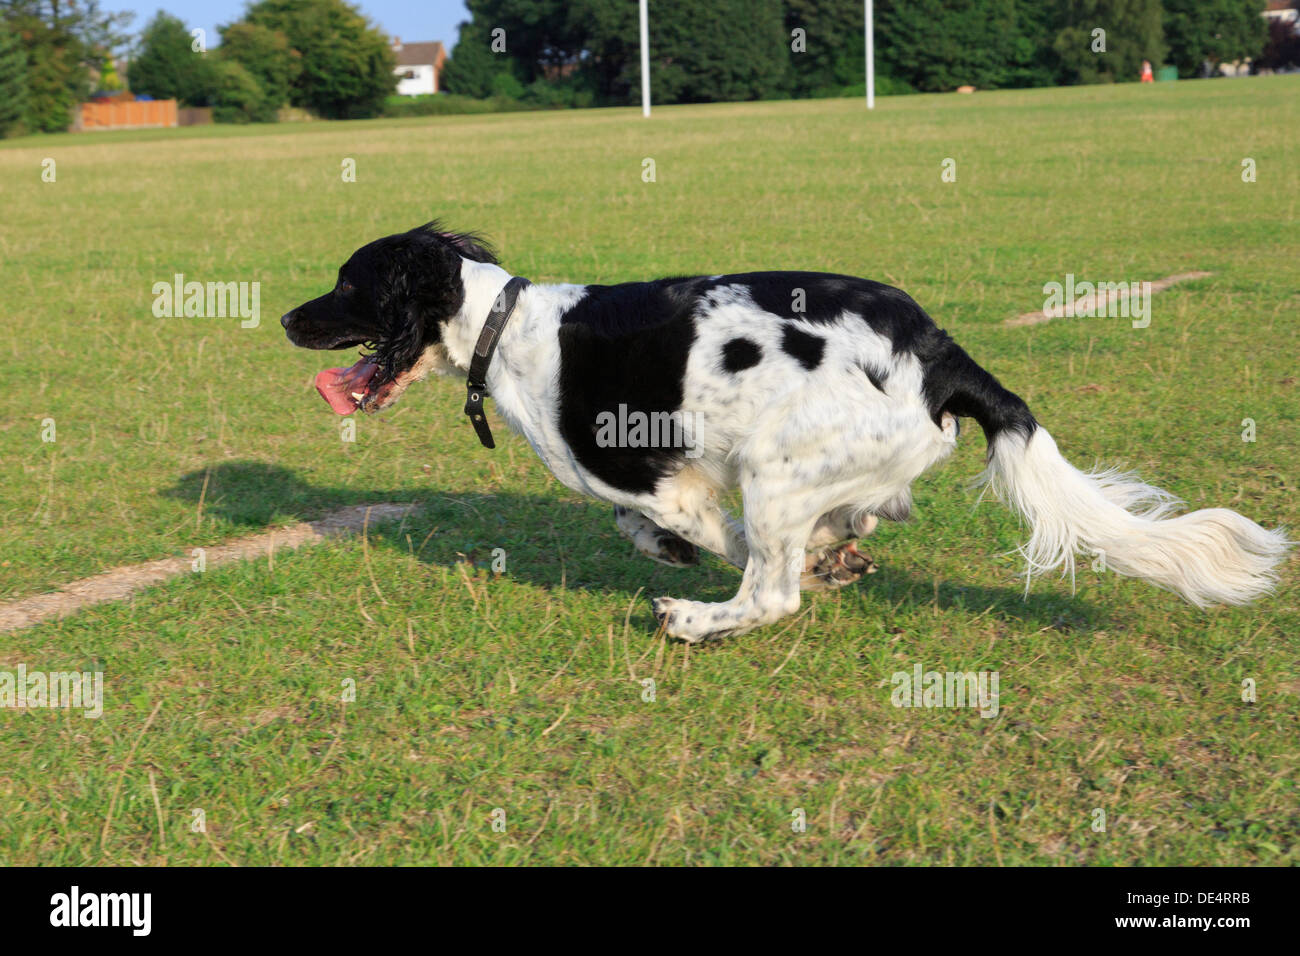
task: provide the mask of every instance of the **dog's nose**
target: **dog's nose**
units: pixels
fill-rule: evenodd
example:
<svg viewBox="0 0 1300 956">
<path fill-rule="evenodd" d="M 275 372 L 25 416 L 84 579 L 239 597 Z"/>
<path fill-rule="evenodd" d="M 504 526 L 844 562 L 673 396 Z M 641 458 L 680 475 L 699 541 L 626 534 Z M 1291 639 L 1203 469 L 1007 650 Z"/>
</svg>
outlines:
<svg viewBox="0 0 1300 956">
<path fill-rule="evenodd" d="M 295 316 L 295 311 L 292 310 L 282 315 L 281 320 L 282 327 L 287 329 L 291 322 Z"/>
</svg>

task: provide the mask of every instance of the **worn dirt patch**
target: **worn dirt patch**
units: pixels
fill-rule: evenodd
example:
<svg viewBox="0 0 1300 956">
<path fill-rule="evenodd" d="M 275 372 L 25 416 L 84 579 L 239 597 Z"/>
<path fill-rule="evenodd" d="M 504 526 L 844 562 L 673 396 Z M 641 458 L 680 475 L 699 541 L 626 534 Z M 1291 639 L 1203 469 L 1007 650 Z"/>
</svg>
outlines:
<svg viewBox="0 0 1300 956">
<path fill-rule="evenodd" d="M 1117 305 L 1129 296 L 1128 283 L 1122 283 L 1123 288 L 1116 290 L 1108 290 L 1102 295 L 1092 294 L 1078 298 L 1072 304 L 1072 315 L 1092 315 L 1108 313 L 1112 301 Z M 1050 309 L 1041 309 L 1019 315 L 1004 321 L 1004 325 L 1011 327 L 1037 325 L 1067 316 L 1067 304 Z M 1178 283 L 1208 277 L 1213 273 L 1202 271 L 1194 271 L 1165 277 L 1150 283 L 1150 294 L 1161 292 Z"/>
<path fill-rule="evenodd" d="M 187 557 L 176 557 L 117 568 L 71 583 L 59 591 L 25 598 L 0 605 L 0 633 L 27 627 L 49 620 L 66 617 L 92 605 L 125 599 L 143 589 L 184 573 L 192 573 L 192 560 Z M 225 544 L 206 548 L 204 559 L 208 567 L 237 561 L 271 556 L 276 550 L 292 549 L 309 543 L 360 532 L 370 523 L 401 518 L 417 510 L 413 504 L 380 503 L 345 507 L 332 512 L 319 519 L 268 532 L 239 538 Z"/>
</svg>

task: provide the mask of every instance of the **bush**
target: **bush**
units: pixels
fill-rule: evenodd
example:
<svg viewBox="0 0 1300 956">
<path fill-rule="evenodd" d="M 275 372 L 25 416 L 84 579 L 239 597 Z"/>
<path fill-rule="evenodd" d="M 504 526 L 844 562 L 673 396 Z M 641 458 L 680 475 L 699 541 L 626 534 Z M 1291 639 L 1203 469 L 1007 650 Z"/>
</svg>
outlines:
<svg viewBox="0 0 1300 956">
<path fill-rule="evenodd" d="M 384 100 L 383 115 L 387 117 L 405 117 L 439 115 L 456 115 L 522 111 L 537 109 L 536 105 L 501 97 L 482 99 L 447 93 L 414 96 L 393 95 Z"/>
<path fill-rule="evenodd" d="M 268 98 L 261 85 L 249 70 L 240 63 L 224 59 L 217 62 L 215 67 L 216 85 L 213 95 L 213 117 L 216 122 L 229 123 L 272 122 L 276 120 L 277 105 Z"/>
<path fill-rule="evenodd" d="M 514 75 L 508 72 L 496 73 L 491 79 L 490 86 L 490 96 L 495 97 L 516 100 L 522 99 L 524 92 L 524 86 Z"/>
<path fill-rule="evenodd" d="M 524 101 L 545 108 L 587 108 L 594 105 L 596 98 L 595 91 L 585 77 L 579 73 L 556 80 L 536 79 L 524 89 L 523 97 Z"/>
<path fill-rule="evenodd" d="M 875 92 L 877 96 L 887 96 L 912 94 L 917 91 L 906 82 L 887 75 L 877 74 L 875 78 Z M 866 86 L 865 81 L 834 88 L 820 88 L 809 94 L 814 98 L 865 98 Z"/>
<path fill-rule="evenodd" d="M 280 31 L 241 21 L 221 28 L 222 42 L 218 52 L 222 59 L 237 63 L 244 67 L 261 86 L 271 112 L 288 103 L 291 89 L 301 70 L 301 55 L 290 46 L 288 38 Z"/>
</svg>

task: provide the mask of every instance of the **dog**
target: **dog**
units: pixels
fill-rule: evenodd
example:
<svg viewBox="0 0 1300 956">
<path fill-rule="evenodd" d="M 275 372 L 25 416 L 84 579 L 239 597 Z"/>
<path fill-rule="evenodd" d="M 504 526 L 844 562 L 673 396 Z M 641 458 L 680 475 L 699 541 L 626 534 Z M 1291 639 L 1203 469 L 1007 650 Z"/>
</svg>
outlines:
<svg viewBox="0 0 1300 956">
<path fill-rule="evenodd" d="M 1073 579 L 1075 556 L 1100 554 L 1113 572 L 1145 579 L 1199 606 L 1246 603 L 1274 589 L 1290 540 L 1228 509 L 1208 509 L 1177 515 L 1173 496 L 1116 470 L 1083 472 L 1070 465 L 1025 403 L 980 366 L 905 292 L 878 282 L 842 275 L 785 271 L 670 278 L 613 285 L 531 284 L 504 271 L 488 241 L 432 223 L 363 245 L 340 268 L 334 289 L 281 317 L 289 342 L 308 349 L 366 349 L 354 366 L 320 372 L 315 385 L 336 413 L 377 412 L 393 405 L 412 383 L 435 371 L 469 376 L 467 411 L 485 446 L 493 445 L 481 398 L 490 393 L 498 412 L 566 486 L 614 505 L 617 527 L 647 556 L 672 566 L 693 565 L 705 549 L 744 571 L 737 595 L 718 604 L 659 596 L 652 607 L 666 634 L 691 642 L 742 634 L 796 612 L 803 590 L 842 586 L 875 569 L 856 545 L 883 519 L 902 522 L 912 510 L 912 481 L 953 452 L 963 417 L 979 423 L 989 446 L 983 481 L 1028 523 L 1026 594 L 1034 576 L 1059 567 Z M 739 486 L 744 518 L 738 521 L 722 508 L 718 494 Z"/>
</svg>

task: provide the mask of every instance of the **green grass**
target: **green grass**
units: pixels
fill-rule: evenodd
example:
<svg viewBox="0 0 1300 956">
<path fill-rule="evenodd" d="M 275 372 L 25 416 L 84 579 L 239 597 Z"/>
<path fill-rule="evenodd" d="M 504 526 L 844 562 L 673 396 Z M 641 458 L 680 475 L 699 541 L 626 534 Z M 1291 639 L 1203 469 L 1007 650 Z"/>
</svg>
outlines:
<svg viewBox="0 0 1300 956">
<path fill-rule="evenodd" d="M 0 669 L 103 669 L 108 690 L 101 720 L 60 711 L 0 711 L 0 864 L 694 863 L 1275 864 L 1299 860 L 1296 562 L 1277 595 L 1252 608 L 1199 612 L 1148 586 L 1082 570 L 1077 583 L 1043 580 L 1022 600 L 1015 518 L 969 491 L 985 450 L 976 428 L 945 467 L 918 482 L 915 522 L 881 528 L 868 545 L 883 570 L 855 588 L 805 599 L 800 616 L 720 645 L 691 649 L 656 638 L 647 596 L 728 597 L 739 577 L 716 561 L 678 572 L 634 555 L 604 506 L 564 490 L 501 424 L 496 452 L 482 451 L 461 413 L 463 388 L 442 379 L 412 390 L 390 414 L 361 420 L 352 445 L 310 384 L 324 357 L 287 346 L 276 317 L 324 289 L 356 245 L 436 216 L 498 239 L 507 267 L 536 281 L 615 281 L 671 274 L 794 268 L 849 272 L 901 285 L 1036 411 L 1075 463 L 1120 462 L 1197 505 L 1230 505 L 1265 524 L 1297 527 L 1300 77 L 882 99 L 873 115 L 851 100 L 666 108 L 647 123 L 632 109 L 38 137 L 0 144 L 0 274 L 7 304 L 0 448 L 0 599 L 23 597 L 122 564 L 179 554 L 357 502 L 418 501 L 424 511 L 356 538 L 217 569 L 4 638 Z M 1078 319 L 1013 330 L 1001 320 L 1041 306 L 1045 281 L 1151 279 L 1199 268 L 1215 274 L 1158 295 L 1148 330 L 1119 319 Z M 150 287 L 179 271 L 193 279 L 261 282 L 262 326 L 243 330 L 235 319 L 155 319 Z M 889 677 L 920 662 L 926 669 L 999 671 L 1001 714 L 893 708 Z M 492 549 L 506 549 L 506 574 L 490 573 Z M 1244 678 L 1258 682 L 1258 703 L 1240 701 Z M 57 442 L 40 441 L 42 419 L 56 419 Z M 345 157 L 357 160 L 357 183 L 340 181 Z M 1241 182 L 1244 157 L 1257 161 L 1258 182 Z M 957 183 L 941 182 L 943 159 L 957 160 Z M 57 161 L 57 182 L 40 181 L 44 158 Z M 206 811 L 207 833 L 191 832 L 193 809 Z M 1245 417 L 1257 422 L 1257 442 L 1240 440 Z M 644 158 L 655 159 L 657 182 L 641 181 Z"/>
</svg>

